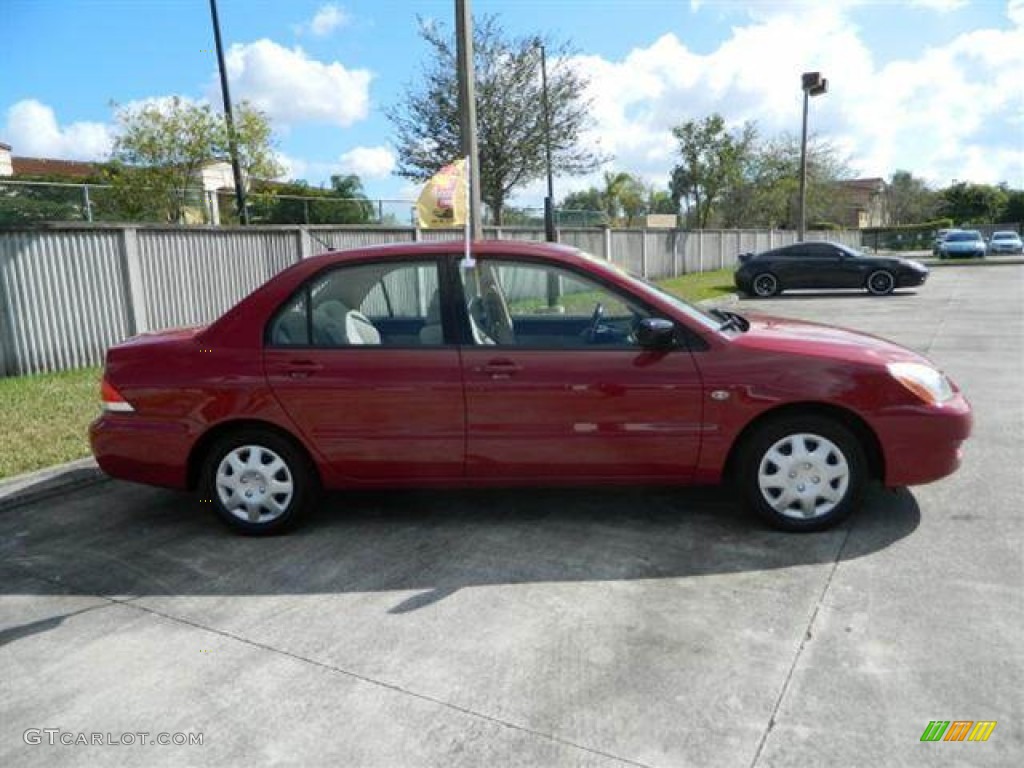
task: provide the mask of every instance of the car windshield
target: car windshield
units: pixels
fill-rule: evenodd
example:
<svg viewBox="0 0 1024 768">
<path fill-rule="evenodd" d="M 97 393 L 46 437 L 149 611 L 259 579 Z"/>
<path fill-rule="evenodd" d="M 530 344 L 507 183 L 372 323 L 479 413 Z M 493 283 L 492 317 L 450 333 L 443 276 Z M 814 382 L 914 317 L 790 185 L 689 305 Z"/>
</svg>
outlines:
<svg viewBox="0 0 1024 768">
<path fill-rule="evenodd" d="M 995 232 L 992 237 L 993 240 L 1016 240 L 1018 237 L 1016 233 L 1010 232 Z"/>
<path fill-rule="evenodd" d="M 980 233 L 976 232 L 961 232 L 957 233 L 952 233 L 946 236 L 946 240 L 950 242 L 964 242 L 977 241 L 982 239 Z"/>
<path fill-rule="evenodd" d="M 640 276 L 621 268 L 582 250 L 576 252 L 592 263 L 598 270 L 613 273 L 628 279 L 635 290 L 642 295 L 654 295 L 659 299 L 668 303 L 678 310 L 710 330 L 719 330 L 723 321 L 700 307 L 692 304 L 672 294 L 656 284 Z"/>
</svg>

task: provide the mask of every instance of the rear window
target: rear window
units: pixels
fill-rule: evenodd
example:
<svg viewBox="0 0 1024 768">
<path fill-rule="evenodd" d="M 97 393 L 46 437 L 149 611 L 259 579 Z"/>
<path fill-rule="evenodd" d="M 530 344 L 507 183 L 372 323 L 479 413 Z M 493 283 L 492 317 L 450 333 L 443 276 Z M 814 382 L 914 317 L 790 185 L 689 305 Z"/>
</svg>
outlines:
<svg viewBox="0 0 1024 768">
<path fill-rule="evenodd" d="M 979 232 L 962 232 L 958 233 L 950 233 L 945 239 L 950 242 L 964 242 L 977 241 L 982 239 Z"/>
</svg>

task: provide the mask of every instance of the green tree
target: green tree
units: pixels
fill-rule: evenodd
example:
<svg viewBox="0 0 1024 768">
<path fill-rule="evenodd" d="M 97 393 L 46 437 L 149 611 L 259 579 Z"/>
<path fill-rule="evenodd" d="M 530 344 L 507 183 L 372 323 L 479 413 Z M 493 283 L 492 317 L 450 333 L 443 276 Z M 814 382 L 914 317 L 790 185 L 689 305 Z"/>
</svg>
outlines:
<svg viewBox="0 0 1024 768">
<path fill-rule="evenodd" d="M 197 176 L 204 165 L 228 155 L 227 127 L 222 116 L 206 104 L 194 104 L 176 96 L 166 101 L 116 109 L 118 133 L 114 141 L 108 178 L 113 188 L 112 195 L 125 219 L 156 218 L 173 222 L 183 221 L 187 207 L 202 207 L 204 203 Z M 240 165 L 246 178 L 272 178 L 281 172 L 273 157 L 270 128 L 266 116 L 243 102 L 237 107 L 236 134 Z"/>
<path fill-rule="evenodd" d="M 627 172 L 604 172 L 604 179 L 605 187 L 602 195 L 605 211 L 611 220 L 621 219 L 626 226 L 632 226 L 635 220 L 646 211 L 648 190 L 642 179 Z"/>
<path fill-rule="evenodd" d="M 586 211 L 604 211 L 604 203 L 601 191 L 595 187 L 591 186 L 589 188 L 570 193 L 565 196 L 558 207 L 569 210 Z"/>
<path fill-rule="evenodd" d="M 958 182 L 939 192 L 939 215 L 950 218 L 959 226 L 997 223 L 1009 199 L 1008 190 L 1002 187 L 985 184 L 977 184 L 965 182 Z"/>
<path fill-rule="evenodd" d="M 1016 223 L 1020 224 L 1024 223 L 1024 190 L 1008 190 L 1005 204 L 999 215 L 999 223 Z"/>
<path fill-rule="evenodd" d="M 681 161 L 673 171 L 671 179 L 673 199 L 692 201 L 691 224 L 699 228 L 707 227 L 716 205 L 731 187 L 742 182 L 744 167 L 757 136 L 756 129 L 752 123 L 746 123 L 738 132 L 728 132 L 722 115 L 714 114 L 701 120 L 690 120 L 673 128 L 672 133 L 678 142 Z"/>
<path fill-rule="evenodd" d="M 592 186 L 586 189 L 573 192 L 565 196 L 558 207 L 558 221 L 562 224 L 572 226 L 580 226 L 607 225 L 609 221 L 605 209 L 602 191 Z"/>
<path fill-rule="evenodd" d="M 897 170 L 891 175 L 888 192 L 888 212 L 889 224 L 893 226 L 903 226 L 930 221 L 934 218 L 938 201 L 935 192 L 921 179 L 914 177 L 912 173 L 902 170 Z"/>
<path fill-rule="evenodd" d="M 89 217 L 86 208 L 83 187 L 77 185 L 69 185 L 67 177 L 59 176 L 19 174 L 14 182 L 37 182 L 39 185 L 19 184 L 5 184 L 5 179 L 0 179 L 0 226 L 47 221 L 86 221 Z M 93 188 L 89 195 L 91 212 L 94 218 L 100 218 L 97 203 L 101 201 L 105 191 Z M 82 184 L 96 185 L 104 182 L 103 170 L 98 167 L 94 173 L 77 181 Z"/>
<path fill-rule="evenodd" d="M 303 180 L 286 183 L 259 183 L 250 198 L 251 215 L 254 222 L 273 224 L 365 224 L 374 221 L 375 212 L 372 203 L 366 198 L 360 178 L 354 175 L 333 175 L 329 189 L 313 187 Z"/>
<path fill-rule="evenodd" d="M 500 226 L 504 207 L 513 191 L 545 175 L 545 125 L 543 116 L 539 40 L 536 36 L 513 38 L 506 34 L 494 16 L 482 16 L 474 26 L 474 46 L 481 197 Z M 455 41 L 444 26 L 421 22 L 420 34 L 428 45 L 429 55 L 420 80 L 408 86 L 402 101 L 386 112 L 395 129 L 399 160 L 396 174 L 406 178 L 424 181 L 461 154 Z M 589 102 L 583 97 L 587 80 L 569 65 L 569 44 L 546 42 L 553 172 L 569 176 L 589 173 L 605 159 L 580 144 L 579 137 L 589 121 Z"/>
<path fill-rule="evenodd" d="M 673 201 L 671 193 L 667 190 L 648 187 L 647 207 L 648 213 L 657 214 L 665 214 L 678 215 L 679 210 L 677 203 Z"/>
<path fill-rule="evenodd" d="M 799 211 L 800 137 L 790 134 L 782 134 L 771 138 L 756 140 L 742 159 L 739 180 L 731 184 L 724 193 L 719 220 L 725 227 L 772 227 L 797 228 Z M 848 160 L 829 142 L 811 135 L 807 149 L 807 222 L 833 222 L 843 219 L 848 201 L 839 182 L 851 176 Z"/>
<path fill-rule="evenodd" d="M 244 179 L 251 184 L 253 180 L 260 179 L 267 180 L 279 177 L 283 172 L 283 168 L 276 158 L 274 150 L 276 144 L 269 118 L 266 114 L 246 101 L 242 101 L 235 107 L 233 117 L 234 121 L 239 165 Z M 226 128 L 226 123 L 222 123 L 222 134 L 219 145 L 215 148 L 224 156 L 228 156 L 229 145 Z M 359 185 L 358 178 L 353 177 Z"/>
</svg>

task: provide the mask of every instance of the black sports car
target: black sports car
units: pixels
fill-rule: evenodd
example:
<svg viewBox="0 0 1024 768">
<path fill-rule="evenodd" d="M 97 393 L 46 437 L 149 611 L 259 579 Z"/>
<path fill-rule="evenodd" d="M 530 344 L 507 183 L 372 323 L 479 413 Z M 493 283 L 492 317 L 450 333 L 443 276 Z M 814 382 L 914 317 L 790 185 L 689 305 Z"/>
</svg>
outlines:
<svg viewBox="0 0 1024 768">
<path fill-rule="evenodd" d="M 861 288 L 875 295 L 887 295 L 896 288 L 916 286 L 924 283 L 929 273 L 928 267 L 916 261 L 886 256 L 879 257 L 869 256 L 840 244 L 825 242 L 801 242 L 757 254 L 739 254 L 740 263 L 734 276 L 736 286 L 741 292 L 761 297 L 772 296 L 790 289 L 832 289 Z"/>
</svg>

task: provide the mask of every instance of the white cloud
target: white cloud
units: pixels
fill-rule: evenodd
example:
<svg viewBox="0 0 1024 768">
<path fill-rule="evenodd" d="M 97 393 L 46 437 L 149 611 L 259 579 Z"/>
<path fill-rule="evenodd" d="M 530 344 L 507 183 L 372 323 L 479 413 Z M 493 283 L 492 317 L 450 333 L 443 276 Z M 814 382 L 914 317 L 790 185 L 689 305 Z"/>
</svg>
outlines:
<svg viewBox="0 0 1024 768">
<path fill-rule="evenodd" d="M 323 122 L 346 127 L 367 117 L 369 106 L 369 86 L 373 76 L 367 69 L 348 69 L 339 62 L 325 63 L 311 58 L 299 47 L 288 49 L 266 38 L 247 44 L 235 44 L 230 48 L 226 60 L 233 98 L 247 100 L 268 114 L 275 122 L 287 125 L 305 121 Z"/>
<path fill-rule="evenodd" d="M 338 6 L 334 4 L 327 4 L 319 8 L 307 27 L 314 36 L 323 37 L 328 35 L 337 29 L 348 24 L 350 20 L 349 16 Z"/>
<path fill-rule="evenodd" d="M 1024 0 L 1010 0 L 1007 4 L 1007 18 L 1018 27 L 1024 27 Z"/>
<path fill-rule="evenodd" d="M 800 72 L 820 70 L 829 80 L 829 94 L 811 101 L 810 129 L 848 152 L 854 169 L 861 174 L 887 176 L 901 167 L 943 185 L 954 177 L 982 182 L 1007 181 L 1012 186 L 1024 186 L 1024 95 L 1019 76 L 1024 70 L 1024 27 L 968 31 L 939 47 L 910 49 L 903 59 L 879 65 L 848 16 L 852 4 L 781 4 L 772 14 L 762 5 L 757 16 L 733 28 L 732 33 L 718 48 L 705 54 L 694 53 L 671 32 L 616 62 L 595 56 L 578 56 L 571 62 L 591 79 L 587 95 L 593 102 L 594 127 L 587 136 L 616 158 L 608 167 L 638 173 L 663 185 L 677 158 L 671 126 L 719 111 L 733 128 L 754 119 L 764 135 L 799 132 L 801 113 Z M 1006 11 L 1011 20 L 1024 16 L 1024 0 L 1011 0 Z"/>
<path fill-rule="evenodd" d="M 34 99 L 26 99 L 13 104 L 7 112 L 4 134 L 5 142 L 11 145 L 14 155 L 63 159 L 94 160 L 104 159 L 109 153 L 112 141 L 112 131 L 110 125 L 93 122 L 76 122 L 63 126 L 59 125 L 53 109 Z"/>
<path fill-rule="evenodd" d="M 366 147 L 359 146 L 342 154 L 339 159 L 343 172 L 350 173 L 366 178 L 383 178 L 389 176 L 395 167 L 396 159 L 394 152 L 386 146 Z"/>
<path fill-rule="evenodd" d="M 275 158 L 282 169 L 282 173 L 276 178 L 279 180 L 293 180 L 306 178 L 310 168 L 310 164 L 302 158 L 294 157 L 279 151 L 275 154 Z"/>
<path fill-rule="evenodd" d="M 967 0 L 911 0 L 911 5 L 926 8 L 943 13 L 947 13 L 953 11 L 958 10 L 967 4 Z"/>
</svg>

